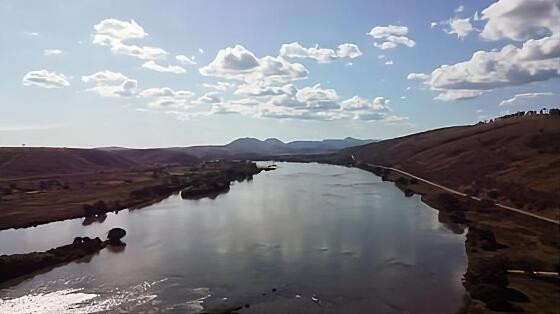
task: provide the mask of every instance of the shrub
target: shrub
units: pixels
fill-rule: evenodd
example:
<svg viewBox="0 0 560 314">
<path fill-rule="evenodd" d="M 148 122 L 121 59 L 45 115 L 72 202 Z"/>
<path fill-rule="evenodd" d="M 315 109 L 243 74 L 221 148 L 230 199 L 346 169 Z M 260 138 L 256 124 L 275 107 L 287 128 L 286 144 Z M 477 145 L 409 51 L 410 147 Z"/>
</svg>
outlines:
<svg viewBox="0 0 560 314">
<path fill-rule="evenodd" d="M 479 203 L 481 209 L 487 209 L 491 208 L 495 206 L 495 202 L 489 199 L 483 198 Z"/>
<path fill-rule="evenodd" d="M 403 177 L 399 177 L 396 181 L 397 184 L 402 185 L 408 185 L 409 182 L 408 179 L 407 179 Z"/>
<path fill-rule="evenodd" d="M 106 213 L 109 209 L 105 202 L 101 200 L 100 200 L 91 205 L 89 204 L 84 204 L 82 208 L 83 208 L 85 216 L 93 216 L 102 214 Z"/>
<path fill-rule="evenodd" d="M 494 199 L 494 200 L 498 198 L 499 195 L 497 191 L 496 190 L 492 190 L 488 192 L 488 196 L 492 199 Z"/>
</svg>

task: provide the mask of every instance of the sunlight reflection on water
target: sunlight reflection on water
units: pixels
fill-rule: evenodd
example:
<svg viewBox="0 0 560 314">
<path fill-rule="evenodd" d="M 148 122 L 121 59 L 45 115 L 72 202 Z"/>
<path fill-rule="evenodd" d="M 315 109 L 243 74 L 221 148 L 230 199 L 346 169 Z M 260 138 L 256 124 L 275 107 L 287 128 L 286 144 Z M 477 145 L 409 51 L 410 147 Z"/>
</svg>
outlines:
<svg viewBox="0 0 560 314">
<path fill-rule="evenodd" d="M 20 297 L 10 299 L 0 300 L 0 313 L 27 314 L 56 314 L 65 313 L 69 314 L 80 313 L 116 312 L 155 313 L 163 311 L 179 311 L 183 313 L 197 313 L 203 310 L 203 302 L 211 296 L 209 288 L 195 288 L 190 290 L 185 297 L 185 301 L 171 306 L 162 306 L 156 293 L 160 289 L 159 285 L 168 280 L 164 279 L 155 282 L 144 282 L 128 288 L 117 288 L 112 291 L 106 291 L 98 294 L 86 292 L 86 288 L 73 288 L 47 292 L 36 291 Z M 49 290 L 49 287 L 43 287 L 39 290 Z"/>
</svg>

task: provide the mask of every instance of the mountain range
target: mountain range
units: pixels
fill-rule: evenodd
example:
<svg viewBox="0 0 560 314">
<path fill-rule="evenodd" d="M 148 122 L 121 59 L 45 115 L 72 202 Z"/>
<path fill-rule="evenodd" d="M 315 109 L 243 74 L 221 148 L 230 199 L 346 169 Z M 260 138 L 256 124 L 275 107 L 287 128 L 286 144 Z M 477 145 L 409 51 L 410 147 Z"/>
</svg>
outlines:
<svg viewBox="0 0 560 314">
<path fill-rule="evenodd" d="M 216 159 L 257 159 L 271 156 L 317 154 L 332 153 L 342 149 L 374 142 L 370 140 L 360 140 L 352 138 L 338 139 L 331 139 L 319 141 L 297 141 L 286 143 L 274 138 L 259 140 L 255 138 L 242 138 L 225 145 L 162 148 L 134 149 L 122 147 L 104 147 L 92 149 L 67 148 L 29 147 L 0 147 L 0 177 L 19 177 L 77 173 L 84 172 L 122 170 L 155 167 L 170 165 L 191 165 L 202 161 Z"/>
<path fill-rule="evenodd" d="M 287 143 L 275 138 L 270 138 L 263 140 L 248 137 L 237 139 L 226 145 L 206 146 L 197 146 L 178 148 L 170 148 L 170 149 L 189 153 L 189 154 L 202 159 L 215 158 L 229 158 L 274 155 L 290 155 L 319 154 L 330 153 L 347 148 L 371 143 L 375 140 L 362 140 L 349 137 L 342 139 L 327 139 L 319 141 L 292 141 Z"/>
</svg>

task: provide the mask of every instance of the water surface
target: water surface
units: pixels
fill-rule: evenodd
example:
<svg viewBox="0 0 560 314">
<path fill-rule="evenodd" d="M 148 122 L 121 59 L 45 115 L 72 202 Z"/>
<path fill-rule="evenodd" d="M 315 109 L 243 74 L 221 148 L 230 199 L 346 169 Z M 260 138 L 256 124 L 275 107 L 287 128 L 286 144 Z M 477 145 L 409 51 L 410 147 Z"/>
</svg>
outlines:
<svg viewBox="0 0 560 314">
<path fill-rule="evenodd" d="M 464 292 L 460 281 L 467 266 L 463 235 L 454 233 L 438 221 L 437 212 L 423 203 L 417 196 L 406 198 L 394 185 L 360 169 L 314 164 L 280 163 L 278 170 L 259 174 L 252 181 L 235 183 L 229 192 L 214 199 L 182 200 L 177 194 L 157 204 L 138 210 L 109 214 L 104 222 L 83 226 L 82 219 L 66 220 L 32 228 L 0 231 L 0 254 L 22 253 L 50 248 L 70 243 L 75 236 L 104 237 L 110 228 L 121 227 L 127 230 L 124 251 L 104 250 L 90 258 L 54 269 L 0 290 L 0 312 L 72 313 L 95 312 L 197 313 L 204 310 L 249 304 L 241 313 L 452 313 L 461 306 Z"/>
</svg>

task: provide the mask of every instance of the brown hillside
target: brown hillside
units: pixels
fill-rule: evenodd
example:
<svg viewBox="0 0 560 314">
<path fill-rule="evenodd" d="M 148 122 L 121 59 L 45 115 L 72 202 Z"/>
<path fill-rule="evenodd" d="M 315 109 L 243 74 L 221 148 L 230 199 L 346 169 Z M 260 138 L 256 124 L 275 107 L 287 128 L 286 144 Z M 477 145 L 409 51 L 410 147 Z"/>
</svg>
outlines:
<svg viewBox="0 0 560 314">
<path fill-rule="evenodd" d="M 361 161 L 399 168 L 424 178 L 467 192 L 484 196 L 490 195 L 494 198 L 520 207 L 539 211 L 558 208 L 560 196 L 560 116 L 546 115 L 539 115 L 500 120 L 490 123 L 439 129 L 374 143 L 342 151 L 347 155 L 352 154 Z"/>
<path fill-rule="evenodd" d="M 81 173 L 101 170 L 122 169 L 128 169 L 139 165 L 134 162 L 125 158 L 109 152 L 90 149 L 58 148 L 0 148 L 0 177 L 13 177 L 40 176 L 56 174 Z"/>
<path fill-rule="evenodd" d="M 185 152 L 168 149 L 128 149 L 114 150 L 92 149 L 58 148 L 7 148 L 0 148 L 0 177 L 24 177 L 31 176 L 36 177 L 52 175 L 84 173 L 107 170 L 126 170 L 134 168 L 147 168 L 156 166 L 179 165 L 187 165 L 197 163 L 199 159 Z"/>
<path fill-rule="evenodd" d="M 112 153 L 130 160 L 142 165 L 153 166 L 176 165 L 186 165 L 200 162 L 200 159 L 184 151 L 169 149 L 125 149 L 121 150 L 113 150 Z"/>
</svg>

